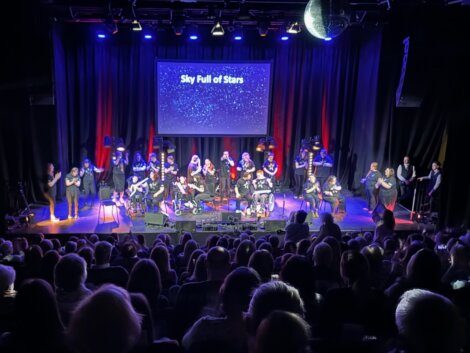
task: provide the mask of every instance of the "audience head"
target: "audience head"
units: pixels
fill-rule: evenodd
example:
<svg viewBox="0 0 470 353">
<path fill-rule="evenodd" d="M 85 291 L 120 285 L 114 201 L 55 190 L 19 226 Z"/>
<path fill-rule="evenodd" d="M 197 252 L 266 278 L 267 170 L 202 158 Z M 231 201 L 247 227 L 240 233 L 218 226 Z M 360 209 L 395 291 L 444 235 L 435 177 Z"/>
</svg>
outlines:
<svg viewBox="0 0 470 353">
<path fill-rule="evenodd" d="M 88 268 L 90 268 L 92 266 L 93 260 L 93 250 L 92 248 L 88 246 L 84 246 L 79 250 L 77 254 L 85 260 L 87 267 Z"/>
<path fill-rule="evenodd" d="M 94 254 L 95 258 L 95 265 L 105 265 L 110 263 L 112 250 L 112 244 L 107 241 L 100 241 L 95 244 L 95 250 Z"/>
<path fill-rule="evenodd" d="M 0 292 L 4 292 L 6 291 L 13 290 L 14 288 L 14 284 L 16 277 L 16 272 L 14 268 L 10 266 L 7 266 L 0 264 Z"/>
<path fill-rule="evenodd" d="M 305 256 L 311 244 L 311 241 L 308 239 L 303 239 L 298 243 L 297 248 L 297 254 L 300 255 Z"/>
<path fill-rule="evenodd" d="M 158 268 L 161 274 L 165 274 L 165 275 L 169 272 L 171 268 L 170 263 L 170 259 L 168 251 L 166 247 L 162 245 L 161 245 L 154 247 L 151 252 L 150 258 L 154 261 Z"/>
<path fill-rule="evenodd" d="M 307 212 L 303 210 L 300 210 L 296 212 L 295 217 L 295 223 L 302 224 L 305 222 L 307 216 Z"/>
<path fill-rule="evenodd" d="M 247 266 L 250 257 L 253 253 L 255 250 L 255 245 L 249 240 L 243 240 L 239 245 L 237 248 L 235 257 L 235 261 L 238 266 Z"/>
<path fill-rule="evenodd" d="M 197 242 L 191 239 L 192 240 L 188 240 L 185 245 L 184 248 L 183 256 L 185 261 L 188 261 L 190 257 L 194 250 L 198 249 L 198 245 Z"/>
<path fill-rule="evenodd" d="M 330 268 L 332 264 L 333 258 L 333 251 L 331 247 L 328 243 L 322 242 L 315 246 L 313 253 L 313 259 L 315 266 L 322 266 L 328 268 Z"/>
<path fill-rule="evenodd" d="M 229 271 L 230 269 L 230 257 L 229 252 L 225 249 L 221 247 L 214 247 L 209 250 L 207 254 L 206 263 L 207 275 L 209 280 L 223 280 Z"/>
<path fill-rule="evenodd" d="M 452 266 L 462 268 L 468 268 L 469 259 L 469 255 L 468 250 L 465 246 L 459 244 L 455 244 L 451 249 L 450 252 L 450 258 Z"/>
<path fill-rule="evenodd" d="M 141 334 L 140 318 L 132 306 L 130 300 L 128 293 L 123 289 L 113 285 L 105 285 L 83 300 L 72 315 L 67 334 L 69 345 L 78 353 L 123 353 L 128 352 L 135 345 Z"/>
<path fill-rule="evenodd" d="M 321 213 L 320 217 L 323 224 L 329 225 L 334 223 L 334 221 L 333 217 L 330 213 L 324 212 L 326 213 Z"/>
<path fill-rule="evenodd" d="M 77 250 L 77 243 L 74 241 L 67 241 L 64 248 L 66 254 L 73 253 L 75 253 Z"/>
<path fill-rule="evenodd" d="M 121 249 L 121 256 L 125 258 L 133 258 L 137 256 L 137 248 L 136 244 L 132 241 L 128 241 L 124 243 Z"/>
<path fill-rule="evenodd" d="M 358 252 L 352 251 L 345 251 L 342 255 L 341 260 L 341 264 L 340 268 L 341 276 L 346 283 L 352 285 L 363 279 L 367 279 L 369 274 L 369 265 L 365 256 Z"/>
<path fill-rule="evenodd" d="M 193 270 L 191 273 L 190 280 L 196 282 L 203 281 L 207 280 L 207 275 L 206 262 L 207 254 L 205 253 L 201 250 L 201 252 L 198 257 L 197 255 L 196 261 L 194 265 Z"/>
<path fill-rule="evenodd" d="M 421 249 L 411 257 L 406 268 L 406 279 L 416 287 L 429 289 L 436 288 L 440 284 L 441 272 L 441 264 L 438 256 L 432 251 L 428 249 Z"/>
<path fill-rule="evenodd" d="M 405 351 L 412 353 L 455 353 L 460 352 L 464 342 L 463 323 L 455 306 L 450 300 L 443 296 L 423 289 L 413 289 L 404 293 L 400 300 L 395 312 L 395 317 L 396 323 L 399 333 L 403 338 L 405 343 Z"/>
<path fill-rule="evenodd" d="M 55 267 L 54 274 L 54 282 L 56 289 L 61 291 L 68 292 L 72 292 L 78 289 L 83 286 L 87 276 L 86 266 L 86 262 L 83 258 L 76 254 L 67 254 L 61 258 Z"/>
<path fill-rule="evenodd" d="M 270 252 L 263 250 L 256 250 L 251 256 L 249 261 L 248 266 L 256 271 L 259 275 L 262 281 L 262 282 L 266 282 L 270 280 L 274 265 L 274 260 Z"/>
<path fill-rule="evenodd" d="M 48 251 L 51 250 L 53 250 L 54 247 L 52 241 L 48 239 L 43 239 L 39 244 L 44 254 Z"/>
<path fill-rule="evenodd" d="M 272 312 L 265 318 L 261 322 L 256 334 L 255 353 L 304 353 L 309 351 L 310 328 L 307 322 L 297 314 L 285 311 L 276 310 Z"/>
<path fill-rule="evenodd" d="M 282 267 L 280 274 L 281 280 L 293 286 L 299 291 L 300 295 L 304 301 L 311 300 L 315 293 L 315 273 L 311 264 L 306 257 L 298 255 L 292 255 Z"/>
<path fill-rule="evenodd" d="M 162 289 L 161 278 L 159 270 L 154 261 L 147 259 L 140 259 L 135 265 L 130 273 L 127 288 L 129 292 L 142 293 L 145 295 L 152 309 L 155 309 Z"/>
</svg>

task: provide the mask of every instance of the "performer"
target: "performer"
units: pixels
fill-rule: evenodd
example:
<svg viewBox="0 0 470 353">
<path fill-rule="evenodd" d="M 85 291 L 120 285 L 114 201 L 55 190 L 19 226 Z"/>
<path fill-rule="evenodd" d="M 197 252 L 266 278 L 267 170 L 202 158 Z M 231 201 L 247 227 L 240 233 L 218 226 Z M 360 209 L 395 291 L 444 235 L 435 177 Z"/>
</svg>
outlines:
<svg viewBox="0 0 470 353">
<path fill-rule="evenodd" d="M 273 182 L 275 182 L 275 177 L 277 173 L 278 169 L 278 165 L 277 163 L 274 159 L 274 154 L 273 152 L 269 152 L 265 161 L 263 165 L 263 170 L 265 174 L 266 178 L 268 178 Z"/>
<path fill-rule="evenodd" d="M 263 211 L 267 201 L 269 195 L 273 186 L 271 179 L 265 177 L 263 170 L 258 170 L 256 173 L 257 178 L 254 180 L 252 182 L 254 189 L 254 202 L 256 206 L 256 210 L 258 213 Z"/>
<path fill-rule="evenodd" d="M 243 177 L 238 180 L 235 186 L 236 202 L 236 212 L 241 214 L 240 205 L 242 199 L 248 201 L 248 205 L 246 209 L 247 215 L 252 214 L 250 209 L 252 201 L 252 183 L 251 185 L 252 174 L 248 171 L 243 174 Z"/>
<path fill-rule="evenodd" d="M 93 207 L 94 202 L 96 195 L 96 187 L 94 173 L 100 173 L 105 170 L 102 168 L 98 168 L 90 162 L 91 161 L 87 158 L 83 160 L 81 169 L 79 174 L 82 179 L 82 184 L 83 186 L 85 203 L 84 207 L 88 207 L 88 198 L 91 193 L 91 198 L 90 207 Z"/>
<path fill-rule="evenodd" d="M 371 214 L 375 208 L 377 204 L 378 196 L 378 190 L 375 186 L 379 178 L 382 178 L 382 174 L 378 170 L 378 162 L 372 162 L 370 166 L 370 170 L 365 177 L 361 179 L 361 183 L 365 185 L 366 196 L 368 201 L 368 205 L 367 209 Z"/>
<path fill-rule="evenodd" d="M 113 198 L 117 204 L 124 204 L 124 199 L 123 199 L 125 187 L 125 168 L 129 163 L 128 156 L 128 152 L 125 153 L 124 158 L 121 151 L 116 151 L 113 157 L 113 173 L 114 193 Z M 117 201 L 117 194 L 119 194 L 119 201 Z"/>
<path fill-rule="evenodd" d="M 143 180 L 145 177 L 145 172 L 147 169 L 147 165 L 142 157 L 141 153 L 137 151 L 134 155 L 133 163 L 132 165 L 133 175 L 137 176 L 139 180 Z"/>
<path fill-rule="evenodd" d="M 239 171 L 240 178 L 244 178 L 243 177 L 246 172 L 250 173 L 251 177 L 252 180 L 253 178 L 253 174 L 256 170 L 254 162 L 250 159 L 250 154 L 246 152 L 242 153 L 242 158 L 239 162 L 237 168 L 238 173 Z"/>
<path fill-rule="evenodd" d="M 149 209 L 153 206 L 153 212 L 159 212 L 164 214 L 162 205 L 163 201 L 164 191 L 164 186 L 160 178 L 160 173 L 155 171 L 151 169 L 149 178 L 151 178 L 147 184 L 148 193 L 146 198 Z"/>
<path fill-rule="evenodd" d="M 74 218 L 77 219 L 78 217 L 78 206 L 79 190 L 80 184 L 79 171 L 77 167 L 73 167 L 70 172 L 70 173 L 66 175 L 65 181 L 66 189 L 66 195 L 68 206 L 68 219 L 72 219 L 72 203 L 74 206 L 75 215 Z"/>
<path fill-rule="evenodd" d="M 200 159 L 198 155 L 193 155 L 189 164 L 188 165 L 187 172 L 187 176 L 188 182 L 193 182 L 195 176 L 201 176 L 202 168 Z"/>
<path fill-rule="evenodd" d="M 201 201 L 203 201 L 207 200 L 211 198 L 211 196 L 206 187 L 204 179 L 199 175 L 196 175 L 191 183 L 188 183 L 188 187 L 190 188 L 191 192 L 191 200 L 193 201 L 195 208 L 199 205 Z"/>
<path fill-rule="evenodd" d="M 319 154 L 314 158 L 313 162 L 313 166 L 315 166 L 315 175 L 320 185 L 323 185 L 326 180 L 331 173 L 331 170 L 333 166 L 333 160 L 327 153 L 326 149 L 322 148 Z"/>
<path fill-rule="evenodd" d="M 61 220 L 55 217 L 55 207 L 57 191 L 57 182 L 61 177 L 61 172 L 59 171 L 54 174 L 54 167 L 53 163 L 47 163 L 47 180 L 45 184 L 44 196 L 48 200 L 50 208 L 50 218 L 51 222 L 57 222 Z"/>
<path fill-rule="evenodd" d="M 191 199 L 191 191 L 186 179 L 183 175 L 178 178 L 176 178 L 176 182 L 174 183 L 175 189 L 174 193 L 178 198 L 178 199 L 183 201 L 185 206 L 190 208 L 190 209 L 194 208 L 194 204 Z"/>
<path fill-rule="evenodd" d="M 305 179 L 306 171 L 308 168 L 308 150 L 304 148 L 301 148 L 299 154 L 295 159 L 295 169 L 294 174 L 295 182 L 294 199 L 302 198 L 302 189 Z"/>
<path fill-rule="evenodd" d="M 397 185 L 395 176 L 394 169 L 389 167 L 385 169 L 384 173 L 385 177 L 378 178 L 378 180 L 375 186 L 379 191 L 378 196 L 378 200 L 380 205 L 389 210 L 393 212 L 395 207 L 396 202 L 398 193 L 397 189 Z"/>
<path fill-rule="evenodd" d="M 416 177 L 415 166 L 410 164 L 410 157 L 406 155 L 403 159 L 403 164 L 400 164 L 397 169 L 397 178 L 399 179 L 400 193 L 400 202 L 408 200 L 412 197 L 413 187 L 413 183 Z"/>
<path fill-rule="evenodd" d="M 230 195 L 230 185 L 231 181 L 230 168 L 234 166 L 234 161 L 230 156 L 228 151 L 224 151 L 222 156 L 220 160 L 220 168 L 219 183 L 219 187 L 220 197 L 227 200 Z"/>
<path fill-rule="evenodd" d="M 207 190 L 206 191 L 209 195 L 214 196 L 215 194 L 216 181 L 217 181 L 216 175 L 216 171 L 214 165 L 211 161 L 210 159 L 205 159 L 205 161 L 204 165 L 202 169 L 202 174 L 204 175 L 204 179 L 205 185 Z"/>
<path fill-rule="evenodd" d="M 428 176 L 419 177 L 417 181 L 430 180 L 426 190 L 426 193 L 429 200 L 430 208 L 430 212 L 439 212 L 439 206 L 440 186 L 442 181 L 441 166 L 440 162 L 434 161 L 432 164 L 431 170 Z"/>
<path fill-rule="evenodd" d="M 136 205 L 142 202 L 145 191 L 145 187 L 144 183 L 141 183 L 141 181 L 137 175 L 133 175 L 131 179 L 131 182 L 128 188 L 129 190 L 129 195 L 132 205 Z"/>
<path fill-rule="evenodd" d="M 167 200 L 169 195 L 170 195 L 172 199 L 174 198 L 173 189 L 174 184 L 177 180 L 177 176 L 179 169 L 178 165 L 175 161 L 173 155 L 168 155 L 167 157 L 167 161 L 164 165 L 164 184 L 165 188 L 164 195 L 164 200 Z"/>
<path fill-rule="evenodd" d="M 304 200 L 308 202 L 310 208 L 310 212 L 312 212 L 313 217 L 317 218 L 319 217 L 318 210 L 319 205 L 320 201 L 321 189 L 320 185 L 317 179 L 313 173 L 308 178 L 303 187 L 303 194 Z"/>
<path fill-rule="evenodd" d="M 149 156 L 149 160 L 147 164 L 147 171 L 149 172 L 149 176 L 152 171 L 160 175 L 161 169 L 161 163 L 157 158 L 157 157 L 156 153 L 152 152 Z"/>
<path fill-rule="evenodd" d="M 327 179 L 322 188 L 323 198 L 324 201 L 329 203 L 334 213 L 339 213 L 337 212 L 344 213 L 345 211 L 345 200 L 343 196 L 342 196 L 340 192 L 342 188 L 337 182 L 336 176 L 330 175 Z"/>
</svg>

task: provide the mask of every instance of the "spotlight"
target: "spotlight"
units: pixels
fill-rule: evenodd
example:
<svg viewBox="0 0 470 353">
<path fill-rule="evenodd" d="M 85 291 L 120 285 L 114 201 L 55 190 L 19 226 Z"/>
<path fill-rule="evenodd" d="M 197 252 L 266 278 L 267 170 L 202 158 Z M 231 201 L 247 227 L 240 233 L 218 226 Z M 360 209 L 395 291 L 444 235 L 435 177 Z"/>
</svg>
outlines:
<svg viewBox="0 0 470 353">
<path fill-rule="evenodd" d="M 233 39 L 236 41 L 241 41 L 243 38 L 243 34 L 242 29 L 238 28 L 239 29 L 235 29 L 233 33 Z"/>
<path fill-rule="evenodd" d="M 131 25 L 132 32 L 133 31 L 142 31 L 142 27 L 140 23 L 137 19 L 134 19 Z"/>
<path fill-rule="evenodd" d="M 289 40 L 289 36 L 287 35 L 282 35 L 280 39 L 283 41 L 288 41 Z"/>
<path fill-rule="evenodd" d="M 105 39 L 106 37 L 107 36 L 103 33 L 98 33 L 97 36 L 99 39 Z"/>
<path fill-rule="evenodd" d="M 326 37 L 325 36 L 324 41 L 330 41 L 333 39 L 330 37 Z"/>
<path fill-rule="evenodd" d="M 154 37 L 150 34 L 146 34 L 145 33 L 144 38 L 149 40 L 153 38 Z"/>
<path fill-rule="evenodd" d="M 189 28 L 188 33 L 189 31 L 189 39 L 195 41 L 193 40 L 197 40 L 199 38 L 197 29 L 195 28 Z"/>
<path fill-rule="evenodd" d="M 269 29 L 268 27 L 268 23 L 265 21 L 259 21 L 258 25 L 258 29 L 257 27 L 260 36 L 262 37 L 266 37 L 268 34 Z"/>
<path fill-rule="evenodd" d="M 211 34 L 214 36 L 223 36 L 225 33 L 224 29 L 220 21 L 217 21 L 211 30 Z"/>
<path fill-rule="evenodd" d="M 116 149 L 119 151 L 124 152 L 126 149 L 126 147 L 122 138 L 117 138 L 116 141 Z"/>
<path fill-rule="evenodd" d="M 286 30 L 287 33 L 292 34 L 297 34 L 301 32 L 301 27 L 299 23 L 300 22 L 294 21 L 289 24 Z"/>
<path fill-rule="evenodd" d="M 191 35 L 188 37 L 192 40 L 197 40 L 198 38 L 198 36 L 196 35 Z"/>
<path fill-rule="evenodd" d="M 177 19 L 173 21 L 173 30 L 176 36 L 180 36 L 183 34 L 185 27 L 184 20 L 178 19 Z"/>
<path fill-rule="evenodd" d="M 257 148 L 256 146 L 256 151 L 259 152 L 263 152 L 265 151 L 265 147 L 264 143 L 258 143 Z"/>
<path fill-rule="evenodd" d="M 234 38 L 234 40 L 239 41 L 243 40 L 242 39 L 242 36 L 240 35 L 235 35 Z"/>
</svg>

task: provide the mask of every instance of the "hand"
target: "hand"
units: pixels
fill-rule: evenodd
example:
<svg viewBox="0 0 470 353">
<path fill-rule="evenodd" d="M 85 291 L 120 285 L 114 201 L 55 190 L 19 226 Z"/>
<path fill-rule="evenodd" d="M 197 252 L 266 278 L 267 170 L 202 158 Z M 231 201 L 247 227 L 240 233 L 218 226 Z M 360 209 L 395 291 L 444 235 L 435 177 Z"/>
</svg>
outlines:
<svg viewBox="0 0 470 353">
<path fill-rule="evenodd" d="M 236 193 L 236 198 L 239 199 L 241 195 L 238 193 Z"/>
<path fill-rule="evenodd" d="M 430 198 L 433 192 L 432 189 L 428 194 L 428 195 Z"/>
<path fill-rule="evenodd" d="M 421 177 L 417 178 L 418 181 L 422 181 L 423 179 L 423 177 Z"/>
<path fill-rule="evenodd" d="M 360 182 L 363 184 L 366 182 L 366 178 L 362 178 Z"/>
<path fill-rule="evenodd" d="M 55 174 L 55 178 L 58 179 L 60 179 L 62 174 L 60 173 L 62 172 L 58 172 Z"/>
</svg>

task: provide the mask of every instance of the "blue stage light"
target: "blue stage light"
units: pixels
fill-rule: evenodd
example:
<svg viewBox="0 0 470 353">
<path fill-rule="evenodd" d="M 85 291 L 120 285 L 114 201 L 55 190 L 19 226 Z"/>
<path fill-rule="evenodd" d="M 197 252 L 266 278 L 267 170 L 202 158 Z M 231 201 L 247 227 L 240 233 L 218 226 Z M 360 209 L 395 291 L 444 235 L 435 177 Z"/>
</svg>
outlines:
<svg viewBox="0 0 470 353">
<path fill-rule="evenodd" d="M 98 38 L 102 39 L 106 38 L 106 35 L 102 33 L 98 33 L 97 36 Z"/>
<path fill-rule="evenodd" d="M 242 39 L 242 36 L 240 35 L 236 35 L 235 37 L 234 35 L 234 40 L 239 41 L 243 40 Z"/>
<path fill-rule="evenodd" d="M 191 40 L 197 40 L 198 38 L 198 36 L 194 34 L 192 35 L 190 35 L 189 38 Z"/>
<path fill-rule="evenodd" d="M 326 41 L 330 41 L 333 39 L 330 37 L 325 37 L 324 40 Z"/>
<path fill-rule="evenodd" d="M 290 38 L 286 35 L 282 35 L 284 36 L 281 36 L 281 40 L 284 41 L 290 40 L 288 39 Z"/>
<path fill-rule="evenodd" d="M 145 34 L 144 37 L 146 39 L 152 39 L 153 38 L 152 35 L 148 34 Z"/>
</svg>

